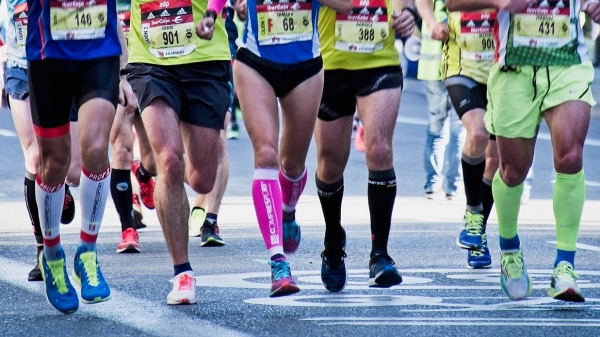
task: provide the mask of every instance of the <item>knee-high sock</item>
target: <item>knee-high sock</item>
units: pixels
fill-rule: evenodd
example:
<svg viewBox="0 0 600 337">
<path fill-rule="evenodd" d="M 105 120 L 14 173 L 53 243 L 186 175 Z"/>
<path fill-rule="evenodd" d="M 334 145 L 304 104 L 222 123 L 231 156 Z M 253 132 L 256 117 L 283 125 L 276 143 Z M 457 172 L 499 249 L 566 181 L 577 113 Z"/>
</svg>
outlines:
<svg viewBox="0 0 600 337">
<path fill-rule="evenodd" d="M 41 228 L 38 209 L 37 206 L 35 190 L 35 174 L 29 173 L 31 172 L 26 172 L 24 180 L 24 195 L 26 207 L 27 208 L 36 242 L 39 245 L 43 245 L 43 234 Z"/>
<path fill-rule="evenodd" d="M 504 182 L 500 176 L 499 171 L 497 171 L 493 179 L 492 186 L 492 190 L 497 212 L 498 223 L 498 227 L 500 238 L 500 249 L 505 250 L 520 249 L 520 243 L 517 234 L 517 224 L 520 207 L 520 199 L 523 189 L 523 183 L 515 187 L 508 187 Z"/>
<path fill-rule="evenodd" d="M 557 256 L 557 263 L 564 259 L 574 265 L 574 259 L 581 216 L 586 195 L 585 178 L 583 170 L 581 171 L 575 174 L 567 174 L 557 173 L 553 196 L 553 208 L 556 222 Z"/>
<path fill-rule="evenodd" d="M 397 185 L 395 171 L 392 167 L 391 169 L 383 171 L 373 171 L 369 170 L 368 197 L 368 201 L 371 221 L 370 225 L 371 229 L 372 244 L 371 257 L 377 252 L 387 253 L 387 247 L 391 223 L 391 218 L 397 190 Z"/>
<path fill-rule="evenodd" d="M 283 254 L 283 248 L 282 244 L 283 240 L 282 217 L 282 199 L 280 185 L 278 181 L 279 172 L 275 169 L 255 169 L 252 187 L 252 195 L 258 223 L 261 233 L 270 257 L 279 254 Z"/>
<path fill-rule="evenodd" d="M 134 228 L 132 193 L 130 170 L 113 169 L 111 173 L 110 184 L 111 195 L 120 219 L 122 232 L 129 228 Z"/>
<path fill-rule="evenodd" d="M 325 221 L 325 241 L 332 244 L 336 244 L 342 242 L 343 238 L 343 232 L 341 224 L 341 209 L 344 190 L 344 182 L 343 177 L 333 184 L 327 184 L 323 182 L 317 177 L 315 177 L 318 195 Z"/>
<path fill-rule="evenodd" d="M 80 187 L 81 223 L 80 242 L 80 246 L 85 246 L 89 251 L 96 250 L 96 241 L 103 217 L 106 201 L 110 191 L 110 176 L 111 171 L 110 167 L 100 173 L 91 173 L 82 166 L 82 173 Z"/>
<path fill-rule="evenodd" d="M 307 181 L 307 168 L 306 168 L 299 177 L 293 179 L 284 175 L 280 169 L 278 178 L 281 190 L 282 204 L 284 212 L 289 213 L 293 212 L 304 189 Z"/>
<path fill-rule="evenodd" d="M 43 237 L 44 249 L 44 255 L 48 261 L 59 260 L 63 254 L 58 254 L 62 249 L 60 241 L 60 219 L 62 214 L 65 192 L 62 183 L 57 186 L 49 186 L 43 183 L 40 177 L 36 176 L 35 194 Z"/>
<path fill-rule="evenodd" d="M 463 180 L 464 178 L 465 193 L 467 204 L 467 209 L 471 211 L 481 211 L 481 188 L 483 176 L 485 169 L 485 155 L 478 158 L 473 158 L 466 156 L 463 152 L 462 156 Z"/>
<path fill-rule="evenodd" d="M 494 202 L 492 188 L 492 180 L 487 179 L 483 178 L 481 186 L 481 196 L 483 211 L 483 215 L 484 219 L 483 224 L 483 229 L 485 233 L 488 219 L 492 209 Z"/>
</svg>

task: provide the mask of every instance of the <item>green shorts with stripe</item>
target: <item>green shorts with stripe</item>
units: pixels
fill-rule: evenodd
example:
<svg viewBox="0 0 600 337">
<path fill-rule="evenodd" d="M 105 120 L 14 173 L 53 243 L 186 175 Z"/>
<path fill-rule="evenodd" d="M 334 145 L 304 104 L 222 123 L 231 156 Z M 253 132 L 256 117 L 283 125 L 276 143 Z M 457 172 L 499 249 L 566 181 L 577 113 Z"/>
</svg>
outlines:
<svg viewBox="0 0 600 337">
<path fill-rule="evenodd" d="M 492 67 L 488 82 L 488 89 L 487 94 L 488 100 L 487 111 L 484 117 L 485 126 L 489 133 L 506 138 L 535 138 L 544 111 L 570 101 L 582 101 L 594 107 L 595 103 L 590 86 L 594 79 L 594 69 L 590 61 L 579 65 L 565 66 L 520 66 L 515 69 L 507 70 L 502 69 L 497 63 Z"/>
</svg>

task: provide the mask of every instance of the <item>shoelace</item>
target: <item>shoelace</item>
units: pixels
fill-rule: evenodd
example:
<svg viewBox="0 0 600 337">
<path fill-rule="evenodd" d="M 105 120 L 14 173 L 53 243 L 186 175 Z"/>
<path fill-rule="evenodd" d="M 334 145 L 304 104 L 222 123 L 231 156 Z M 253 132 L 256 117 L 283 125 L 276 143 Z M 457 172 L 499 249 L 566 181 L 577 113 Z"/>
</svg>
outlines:
<svg viewBox="0 0 600 337">
<path fill-rule="evenodd" d="M 129 229 L 124 232 L 124 241 L 133 241 L 131 240 L 137 241 L 139 238 L 138 233 L 132 229 Z"/>
<path fill-rule="evenodd" d="M 466 231 L 471 235 L 481 235 L 481 233 L 483 229 L 483 215 L 475 213 L 467 212 L 466 215 Z"/>
<path fill-rule="evenodd" d="M 271 265 L 272 269 L 273 279 L 276 281 L 282 278 L 289 277 L 291 277 L 291 273 L 288 261 L 284 260 L 280 261 L 269 261 L 269 265 Z"/>
<path fill-rule="evenodd" d="M 479 251 L 473 250 L 474 251 L 470 251 L 471 256 L 476 257 L 480 257 L 484 255 L 484 253 L 483 251 Z M 485 249 L 487 245 L 487 238 L 486 234 L 482 234 L 482 249 Z"/>
<path fill-rule="evenodd" d="M 340 249 L 330 248 L 324 250 L 321 254 L 321 258 L 325 260 L 331 269 L 336 269 L 347 256 L 344 250 Z"/>
<path fill-rule="evenodd" d="M 186 273 L 183 274 L 183 275 L 179 277 L 178 282 L 179 290 L 192 290 L 194 278 L 190 276 Z"/>
<path fill-rule="evenodd" d="M 50 270 L 53 280 L 52 284 L 57 287 L 58 292 L 61 294 L 67 294 L 68 290 L 66 283 L 64 269 L 64 260 L 59 260 L 57 261 L 47 261 L 46 263 Z"/>
<path fill-rule="evenodd" d="M 84 269 L 86 273 L 86 278 L 90 286 L 99 286 L 98 271 L 98 266 L 95 252 L 87 252 L 80 255 L 80 259 L 84 266 Z"/>
<path fill-rule="evenodd" d="M 561 281 L 572 283 L 574 280 L 579 278 L 570 265 L 566 264 L 562 264 L 555 268 L 554 277 L 555 277 Z"/>
<path fill-rule="evenodd" d="M 376 265 L 380 259 L 384 259 L 388 261 L 393 265 L 395 265 L 395 262 L 389 255 L 385 254 L 380 254 L 376 255 L 372 258 L 371 259 L 369 265 Z"/>
<path fill-rule="evenodd" d="M 502 255 L 502 259 L 501 264 L 503 268 L 511 279 L 519 278 L 523 276 L 523 267 L 524 265 L 521 254 L 519 252 L 515 253 L 511 253 Z"/>
</svg>

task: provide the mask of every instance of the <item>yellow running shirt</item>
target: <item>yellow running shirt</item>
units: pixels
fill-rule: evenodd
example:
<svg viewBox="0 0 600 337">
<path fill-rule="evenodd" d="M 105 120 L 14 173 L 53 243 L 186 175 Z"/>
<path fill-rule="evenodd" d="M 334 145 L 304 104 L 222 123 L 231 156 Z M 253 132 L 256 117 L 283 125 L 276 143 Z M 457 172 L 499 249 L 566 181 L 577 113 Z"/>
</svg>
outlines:
<svg viewBox="0 0 600 337">
<path fill-rule="evenodd" d="M 443 48 L 443 56 L 441 72 L 444 79 L 448 77 L 459 75 L 468 77 L 479 83 L 486 84 L 494 58 L 494 47 L 493 30 L 496 18 L 496 10 L 483 10 L 472 12 L 449 12 L 448 24 L 449 36 Z"/>
<path fill-rule="evenodd" d="M 330 8 L 323 6 L 319 14 L 319 25 L 321 49 L 325 70 L 341 69 L 352 70 L 368 69 L 389 66 L 395 66 L 400 64 L 398 52 L 394 46 L 395 38 L 395 31 L 391 28 L 392 16 L 392 5 L 391 0 L 353 0 L 352 12 L 348 14 L 341 14 Z"/>
<path fill-rule="evenodd" d="M 217 60 L 231 60 L 226 31 L 224 25 L 224 21 L 218 16 L 215 26 L 213 38 L 209 41 L 198 38 L 195 31 L 195 27 L 203 18 L 208 1 L 204 0 L 132 0 L 131 7 L 129 45 L 129 63 L 144 63 L 162 65 L 174 65 Z"/>
</svg>

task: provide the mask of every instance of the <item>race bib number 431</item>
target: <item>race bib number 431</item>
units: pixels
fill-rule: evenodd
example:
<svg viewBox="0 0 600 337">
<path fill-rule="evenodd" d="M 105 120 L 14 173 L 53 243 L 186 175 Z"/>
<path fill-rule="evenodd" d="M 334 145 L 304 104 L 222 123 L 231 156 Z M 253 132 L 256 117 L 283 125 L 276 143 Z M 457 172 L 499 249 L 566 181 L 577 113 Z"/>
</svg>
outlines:
<svg viewBox="0 0 600 337">
<path fill-rule="evenodd" d="M 172 0 L 168 1 L 156 1 L 143 4 L 140 5 L 141 13 L 141 29 L 142 37 L 149 47 L 149 51 L 153 56 L 161 58 L 183 56 L 190 54 L 195 50 L 196 46 L 194 38 L 195 31 L 191 0 Z"/>
<path fill-rule="evenodd" d="M 270 0 L 257 0 L 256 8 L 258 20 L 258 40 L 260 45 L 269 45 L 282 44 L 299 41 L 311 40 L 313 35 L 312 18 L 312 7 L 311 0 L 298 0 L 294 3 L 287 0 L 274 1 Z"/>
<path fill-rule="evenodd" d="M 335 32 L 335 49 L 344 51 L 362 53 L 370 53 L 383 48 L 384 40 L 389 34 L 388 14 L 385 0 L 353 0 L 353 7 L 350 14 L 346 14 L 336 13 Z"/>
<path fill-rule="evenodd" d="M 460 12 L 461 17 L 460 21 L 461 25 L 460 41 L 461 45 L 461 57 L 464 59 L 477 61 L 484 60 L 489 60 L 493 59 L 494 53 L 494 42 L 492 32 L 496 18 L 496 11 L 479 11 L 477 12 Z"/>
<path fill-rule="evenodd" d="M 105 35 L 107 16 L 107 0 L 71 1 L 63 1 L 51 0 L 50 5 L 50 25 L 51 35 L 53 40 L 86 40 L 103 38 Z"/>
<path fill-rule="evenodd" d="M 559 48 L 568 44 L 572 41 L 571 32 L 571 15 L 570 0 L 541 0 L 536 4 L 532 5 L 513 17 L 512 21 L 514 34 L 513 45 L 518 46 L 534 47 Z"/>
</svg>

